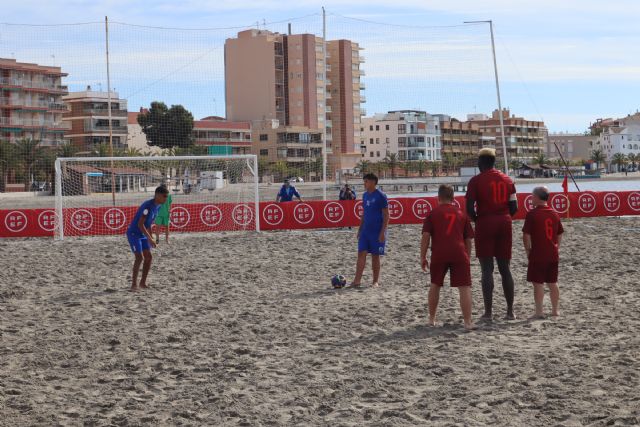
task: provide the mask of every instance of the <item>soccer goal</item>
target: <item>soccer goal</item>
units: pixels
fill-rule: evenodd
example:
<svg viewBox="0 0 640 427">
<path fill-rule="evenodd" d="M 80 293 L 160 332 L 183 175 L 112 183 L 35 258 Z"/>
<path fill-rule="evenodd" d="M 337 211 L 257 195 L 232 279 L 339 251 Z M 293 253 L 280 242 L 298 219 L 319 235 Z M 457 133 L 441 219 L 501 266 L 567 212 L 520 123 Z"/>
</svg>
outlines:
<svg viewBox="0 0 640 427">
<path fill-rule="evenodd" d="M 124 234 L 140 205 L 146 200 L 153 198 L 156 187 L 164 184 L 171 194 L 170 225 L 172 232 L 196 232 L 249 230 L 260 231 L 260 226 L 257 159 L 256 155 L 231 155 L 227 156 L 181 156 L 58 158 L 55 164 L 56 179 L 55 183 L 56 239 L 62 239 L 67 236 Z"/>
</svg>

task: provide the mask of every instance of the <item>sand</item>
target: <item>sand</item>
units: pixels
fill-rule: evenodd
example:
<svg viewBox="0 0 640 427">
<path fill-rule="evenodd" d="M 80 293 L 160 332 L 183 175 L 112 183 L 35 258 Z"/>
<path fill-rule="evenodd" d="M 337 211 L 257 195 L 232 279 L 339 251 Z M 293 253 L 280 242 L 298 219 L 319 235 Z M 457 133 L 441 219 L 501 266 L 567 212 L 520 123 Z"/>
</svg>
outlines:
<svg viewBox="0 0 640 427">
<path fill-rule="evenodd" d="M 640 291 L 638 287 L 640 248 L 640 218 L 567 221 L 561 267 L 562 319 L 507 322 L 499 319 L 504 313 L 504 301 L 497 281 L 495 312 L 497 319 L 473 332 L 464 332 L 455 290 L 443 289 L 439 318 L 443 327 L 426 327 L 426 276 L 418 269 L 419 226 L 392 226 L 380 289 L 328 290 L 329 277 L 334 273 L 353 274 L 355 258 L 354 230 L 223 235 L 183 235 L 157 249 L 150 281 L 154 288 L 134 295 L 127 291 L 131 258 L 124 238 L 70 239 L 60 243 L 49 240 L 0 240 L 0 425 L 15 426 L 40 425 L 327 425 L 332 426 L 395 425 L 640 425 Z M 517 287 L 516 310 L 523 320 L 533 312 L 532 290 L 526 282 L 520 235 L 517 231 L 513 268 Z M 474 262 L 474 317 L 482 313 L 478 264 Z"/>
</svg>

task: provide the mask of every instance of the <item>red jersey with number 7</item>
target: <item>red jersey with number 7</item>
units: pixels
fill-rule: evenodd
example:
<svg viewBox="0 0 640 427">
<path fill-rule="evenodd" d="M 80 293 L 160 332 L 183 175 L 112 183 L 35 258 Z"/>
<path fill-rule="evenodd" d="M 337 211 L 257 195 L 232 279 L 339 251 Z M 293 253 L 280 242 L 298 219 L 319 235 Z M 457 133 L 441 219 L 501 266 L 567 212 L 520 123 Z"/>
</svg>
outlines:
<svg viewBox="0 0 640 427">
<path fill-rule="evenodd" d="M 432 263 L 449 262 L 453 263 L 464 262 L 469 262 L 469 256 L 466 251 L 465 240 L 474 238 L 474 233 L 469 218 L 458 208 L 451 204 L 443 204 L 438 206 L 430 212 L 424 220 L 423 229 L 423 233 L 430 233 L 432 244 L 432 254 L 431 259 Z"/>
<path fill-rule="evenodd" d="M 558 240 L 558 236 L 564 232 L 562 224 L 558 215 L 548 206 L 539 206 L 527 213 L 522 232 L 531 236 L 531 242 L 532 246 L 529 261 L 536 262 L 559 262 Z"/>
<path fill-rule="evenodd" d="M 473 177 L 469 182 L 467 188 L 466 199 L 470 199 L 476 201 L 476 212 L 479 217 L 493 215 L 509 215 L 509 201 L 516 192 L 515 185 L 508 176 L 494 168 L 492 168 L 481 173 Z"/>
</svg>

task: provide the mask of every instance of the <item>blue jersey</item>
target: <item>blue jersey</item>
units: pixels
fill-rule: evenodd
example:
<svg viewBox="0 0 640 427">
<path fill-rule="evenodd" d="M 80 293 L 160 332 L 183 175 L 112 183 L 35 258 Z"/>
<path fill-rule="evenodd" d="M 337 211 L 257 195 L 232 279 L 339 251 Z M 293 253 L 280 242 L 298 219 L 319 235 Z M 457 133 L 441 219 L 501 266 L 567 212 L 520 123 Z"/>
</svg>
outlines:
<svg viewBox="0 0 640 427">
<path fill-rule="evenodd" d="M 299 194 L 294 186 L 289 186 L 287 189 L 287 187 L 283 185 L 280 190 L 278 194 L 279 197 L 281 202 L 285 202 L 292 201 L 294 196 L 300 198 Z"/>
<path fill-rule="evenodd" d="M 383 209 L 388 208 L 388 200 L 386 194 L 377 189 L 370 193 L 365 191 L 363 194 L 363 209 L 364 211 L 362 228 L 364 232 L 373 232 L 378 233 L 381 231 L 383 224 Z"/>
<path fill-rule="evenodd" d="M 127 233 L 138 237 L 144 237 L 144 235 L 138 226 L 138 222 L 143 215 L 147 215 L 146 216 L 144 224 L 146 228 L 150 230 L 153 223 L 162 205 L 160 204 L 156 205 L 153 198 L 144 202 L 137 211 L 133 219 L 133 220 L 128 228 Z"/>
</svg>

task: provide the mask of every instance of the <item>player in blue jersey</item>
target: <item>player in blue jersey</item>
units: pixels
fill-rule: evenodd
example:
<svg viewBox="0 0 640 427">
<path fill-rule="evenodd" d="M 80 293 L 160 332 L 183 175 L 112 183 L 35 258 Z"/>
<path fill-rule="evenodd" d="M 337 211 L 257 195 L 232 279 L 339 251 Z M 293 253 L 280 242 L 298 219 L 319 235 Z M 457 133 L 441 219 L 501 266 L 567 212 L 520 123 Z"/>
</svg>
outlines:
<svg viewBox="0 0 640 427">
<path fill-rule="evenodd" d="M 132 274 L 132 284 L 131 291 L 137 291 L 138 287 L 137 278 L 139 269 L 142 262 L 142 276 L 139 285 L 140 288 L 147 288 L 146 280 L 152 261 L 151 248 L 156 247 L 156 243 L 153 238 L 151 232 L 152 225 L 161 207 L 167 200 L 169 193 L 168 189 L 164 186 L 160 186 L 156 188 L 154 198 L 146 201 L 140 206 L 127 230 L 127 237 L 132 251 L 135 257 Z"/>
<path fill-rule="evenodd" d="M 296 197 L 300 202 L 302 199 L 295 187 L 291 185 L 289 179 L 286 179 L 283 184 L 276 198 L 276 202 L 288 202 L 293 200 L 293 197 Z"/>
<path fill-rule="evenodd" d="M 368 173 L 363 176 L 365 191 L 363 194 L 363 214 L 358 232 L 358 256 L 356 274 L 351 286 L 356 287 L 360 286 L 363 272 L 366 264 L 367 254 L 371 254 L 373 275 L 372 286 L 377 288 L 380 274 L 380 256 L 385 254 L 386 235 L 389 219 L 388 203 L 387 196 L 381 191 L 377 189 L 378 177 L 372 173 Z"/>
</svg>

